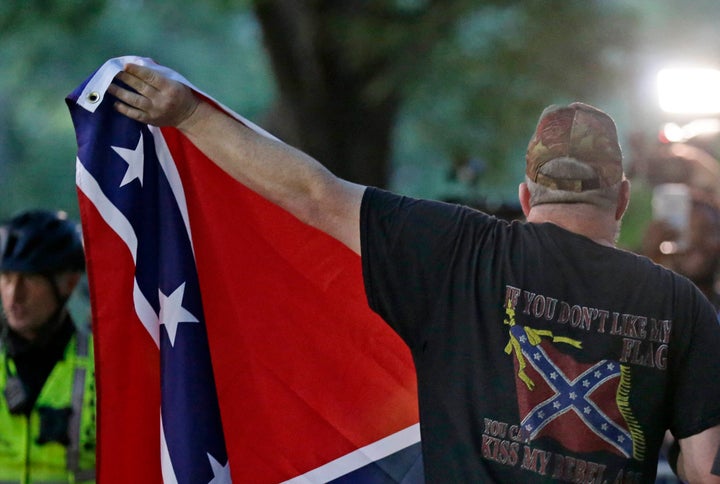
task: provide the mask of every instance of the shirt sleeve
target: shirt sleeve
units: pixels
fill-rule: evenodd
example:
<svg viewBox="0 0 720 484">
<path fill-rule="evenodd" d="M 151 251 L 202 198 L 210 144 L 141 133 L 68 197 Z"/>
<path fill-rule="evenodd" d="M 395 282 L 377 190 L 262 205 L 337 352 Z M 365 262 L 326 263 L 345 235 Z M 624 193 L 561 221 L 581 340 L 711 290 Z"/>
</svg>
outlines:
<svg viewBox="0 0 720 484">
<path fill-rule="evenodd" d="M 692 303 L 694 310 L 689 321 L 674 321 L 682 326 L 677 329 L 682 333 L 679 351 L 673 357 L 676 361 L 672 362 L 673 380 L 673 418 L 671 424 L 671 430 L 677 439 L 692 436 L 720 423 L 720 328 L 712 306 L 696 288 L 688 283 L 686 296 Z"/>
<path fill-rule="evenodd" d="M 460 261 L 467 259 L 483 229 L 493 217 L 467 207 L 440 202 L 414 199 L 373 188 L 366 190 L 361 210 L 361 246 L 363 274 L 369 306 L 395 329 L 412 349 L 419 339 L 420 333 L 432 325 L 439 305 L 444 305 L 451 295 L 453 282 L 469 271 Z M 478 219 L 469 223 L 469 219 Z"/>
</svg>

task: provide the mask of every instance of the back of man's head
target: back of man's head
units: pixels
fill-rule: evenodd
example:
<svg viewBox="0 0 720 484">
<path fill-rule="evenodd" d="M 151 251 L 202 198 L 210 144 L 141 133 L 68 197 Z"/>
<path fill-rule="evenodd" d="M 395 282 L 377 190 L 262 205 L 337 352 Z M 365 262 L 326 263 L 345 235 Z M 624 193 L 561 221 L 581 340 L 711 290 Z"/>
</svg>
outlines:
<svg viewBox="0 0 720 484">
<path fill-rule="evenodd" d="M 529 143 L 526 155 L 526 180 L 531 195 L 530 206 L 552 203 L 586 203 L 609 209 L 616 204 L 619 186 L 624 177 L 621 149 L 619 145 L 615 123 L 607 113 L 587 104 L 576 102 L 565 106 L 552 105 L 545 109 L 541 115 L 534 134 Z"/>
</svg>

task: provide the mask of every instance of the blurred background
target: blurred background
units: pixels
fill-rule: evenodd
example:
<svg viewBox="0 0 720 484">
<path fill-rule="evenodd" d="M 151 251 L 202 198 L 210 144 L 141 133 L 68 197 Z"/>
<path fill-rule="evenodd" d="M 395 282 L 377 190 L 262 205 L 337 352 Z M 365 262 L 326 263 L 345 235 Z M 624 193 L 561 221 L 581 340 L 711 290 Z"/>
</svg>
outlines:
<svg viewBox="0 0 720 484">
<path fill-rule="evenodd" d="M 720 68 L 720 37 L 716 28 L 720 5 L 716 0 L 488 1 L 450 0 L 209 0 L 197 3 L 151 0 L 3 0 L 0 11 L 0 219 L 30 207 L 61 208 L 78 219 L 74 178 L 76 143 L 64 97 L 109 58 L 129 54 L 150 57 L 184 75 L 199 88 L 290 143 L 314 155 L 337 174 L 357 182 L 382 186 L 410 195 L 463 202 L 509 218 L 518 216 L 517 185 L 524 173 L 524 151 L 541 110 L 548 104 L 582 100 L 607 110 L 617 120 L 627 168 L 637 190 L 620 244 L 634 250 L 649 214 L 649 175 L 655 169 L 650 155 L 662 141 L 667 123 L 674 123 L 675 135 L 700 115 L 664 111 L 659 100 L 657 73 L 668 67 Z"/>
<path fill-rule="evenodd" d="M 164 0 L 1 0 L 0 5 L 0 220 L 29 208 L 61 209 L 78 220 L 75 180 L 76 139 L 64 98 L 108 59 L 126 54 L 150 57 L 184 75 L 199 88 L 291 144 L 313 155 L 338 175 L 357 182 L 389 188 L 405 194 L 464 203 L 507 218 L 520 218 L 516 187 L 524 175 L 524 152 L 540 113 L 546 105 L 581 100 L 605 109 L 618 123 L 626 170 L 635 190 L 619 243 L 625 249 L 679 259 L 684 255 L 662 247 L 680 247 L 661 233 L 654 239 L 644 236 L 652 217 L 653 188 L 668 183 L 691 185 L 713 195 L 716 224 L 711 229 L 698 225 L 698 234 L 716 234 L 710 243 L 693 234 L 685 248 L 701 245 L 707 257 L 701 260 L 708 278 L 701 279 L 720 311 L 720 291 L 715 278 L 720 271 L 719 150 L 720 69 L 720 3 L 716 0 L 493 0 L 207 0 L 187 3 Z M 73 303 L 77 321 L 88 320 L 87 291 Z M 671 477 L 659 477 L 657 482 L 677 482 Z"/>
</svg>

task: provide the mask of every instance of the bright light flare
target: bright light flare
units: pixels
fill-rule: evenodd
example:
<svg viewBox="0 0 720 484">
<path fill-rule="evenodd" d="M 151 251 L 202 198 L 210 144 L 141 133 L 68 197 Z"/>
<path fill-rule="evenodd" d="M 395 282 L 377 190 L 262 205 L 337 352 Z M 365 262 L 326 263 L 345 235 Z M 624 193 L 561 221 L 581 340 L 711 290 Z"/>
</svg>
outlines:
<svg viewBox="0 0 720 484">
<path fill-rule="evenodd" d="M 720 113 L 720 71 L 715 69 L 701 68 L 668 68 L 660 71 L 657 76 L 657 83 L 660 106 L 662 110 L 669 113 L 686 114 L 713 114 Z"/>
<path fill-rule="evenodd" d="M 675 123 L 667 123 L 661 128 L 661 133 L 667 142 L 684 142 L 697 136 L 708 135 L 715 135 L 720 133 L 720 120 L 713 118 L 701 118 L 692 121 L 682 126 Z"/>
</svg>

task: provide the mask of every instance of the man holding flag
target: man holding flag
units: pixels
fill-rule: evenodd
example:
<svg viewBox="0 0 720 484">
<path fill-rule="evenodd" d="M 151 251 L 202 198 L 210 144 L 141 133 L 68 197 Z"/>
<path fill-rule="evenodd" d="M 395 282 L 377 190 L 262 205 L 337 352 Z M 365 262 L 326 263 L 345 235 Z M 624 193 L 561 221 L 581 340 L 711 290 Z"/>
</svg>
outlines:
<svg viewBox="0 0 720 484">
<path fill-rule="evenodd" d="M 653 482 L 657 457 L 665 430 L 669 428 L 681 443 L 677 466 L 681 477 L 692 482 L 711 482 L 711 464 L 720 442 L 720 333 L 711 305 L 690 282 L 642 258 L 613 247 L 629 197 L 629 182 L 625 179 L 615 125 L 607 114 L 583 103 L 550 107 L 543 113 L 527 150 L 526 181 L 519 186 L 519 198 L 528 223 L 506 223 L 464 207 L 403 197 L 339 179 L 312 158 L 241 123 L 156 68 L 128 64 L 107 91 L 118 99 L 116 109 L 130 118 L 153 126 L 174 126 L 216 164 L 235 179 L 309 225 L 325 232 L 362 256 L 363 276 L 369 304 L 404 339 L 412 353 L 418 378 L 425 475 L 428 482 L 544 482 L 548 480 L 579 482 Z"/>
<path fill-rule="evenodd" d="M 334 239 L 306 224 L 239 184 L 203 155 L 177 128 L 149 126 L 115 112 L 108 87 L 127 62 L 147 65 L 188 86 L 188 80 L 146 58 L 131 56 L 108 60 L 67 97 L 78 140 L 76 176 L 92 305 L 97 379 L 97 478 L 105 484 L 134 482 L 195 483 L 359 482 L 395 484 L 423 482 L 415 373 L 409 352 L 398 336 L 368 307 L 362 285 L 360 258 Z M 250 123 L 197 90 L 204 99 L 242 123 Z"/>
</svg>

